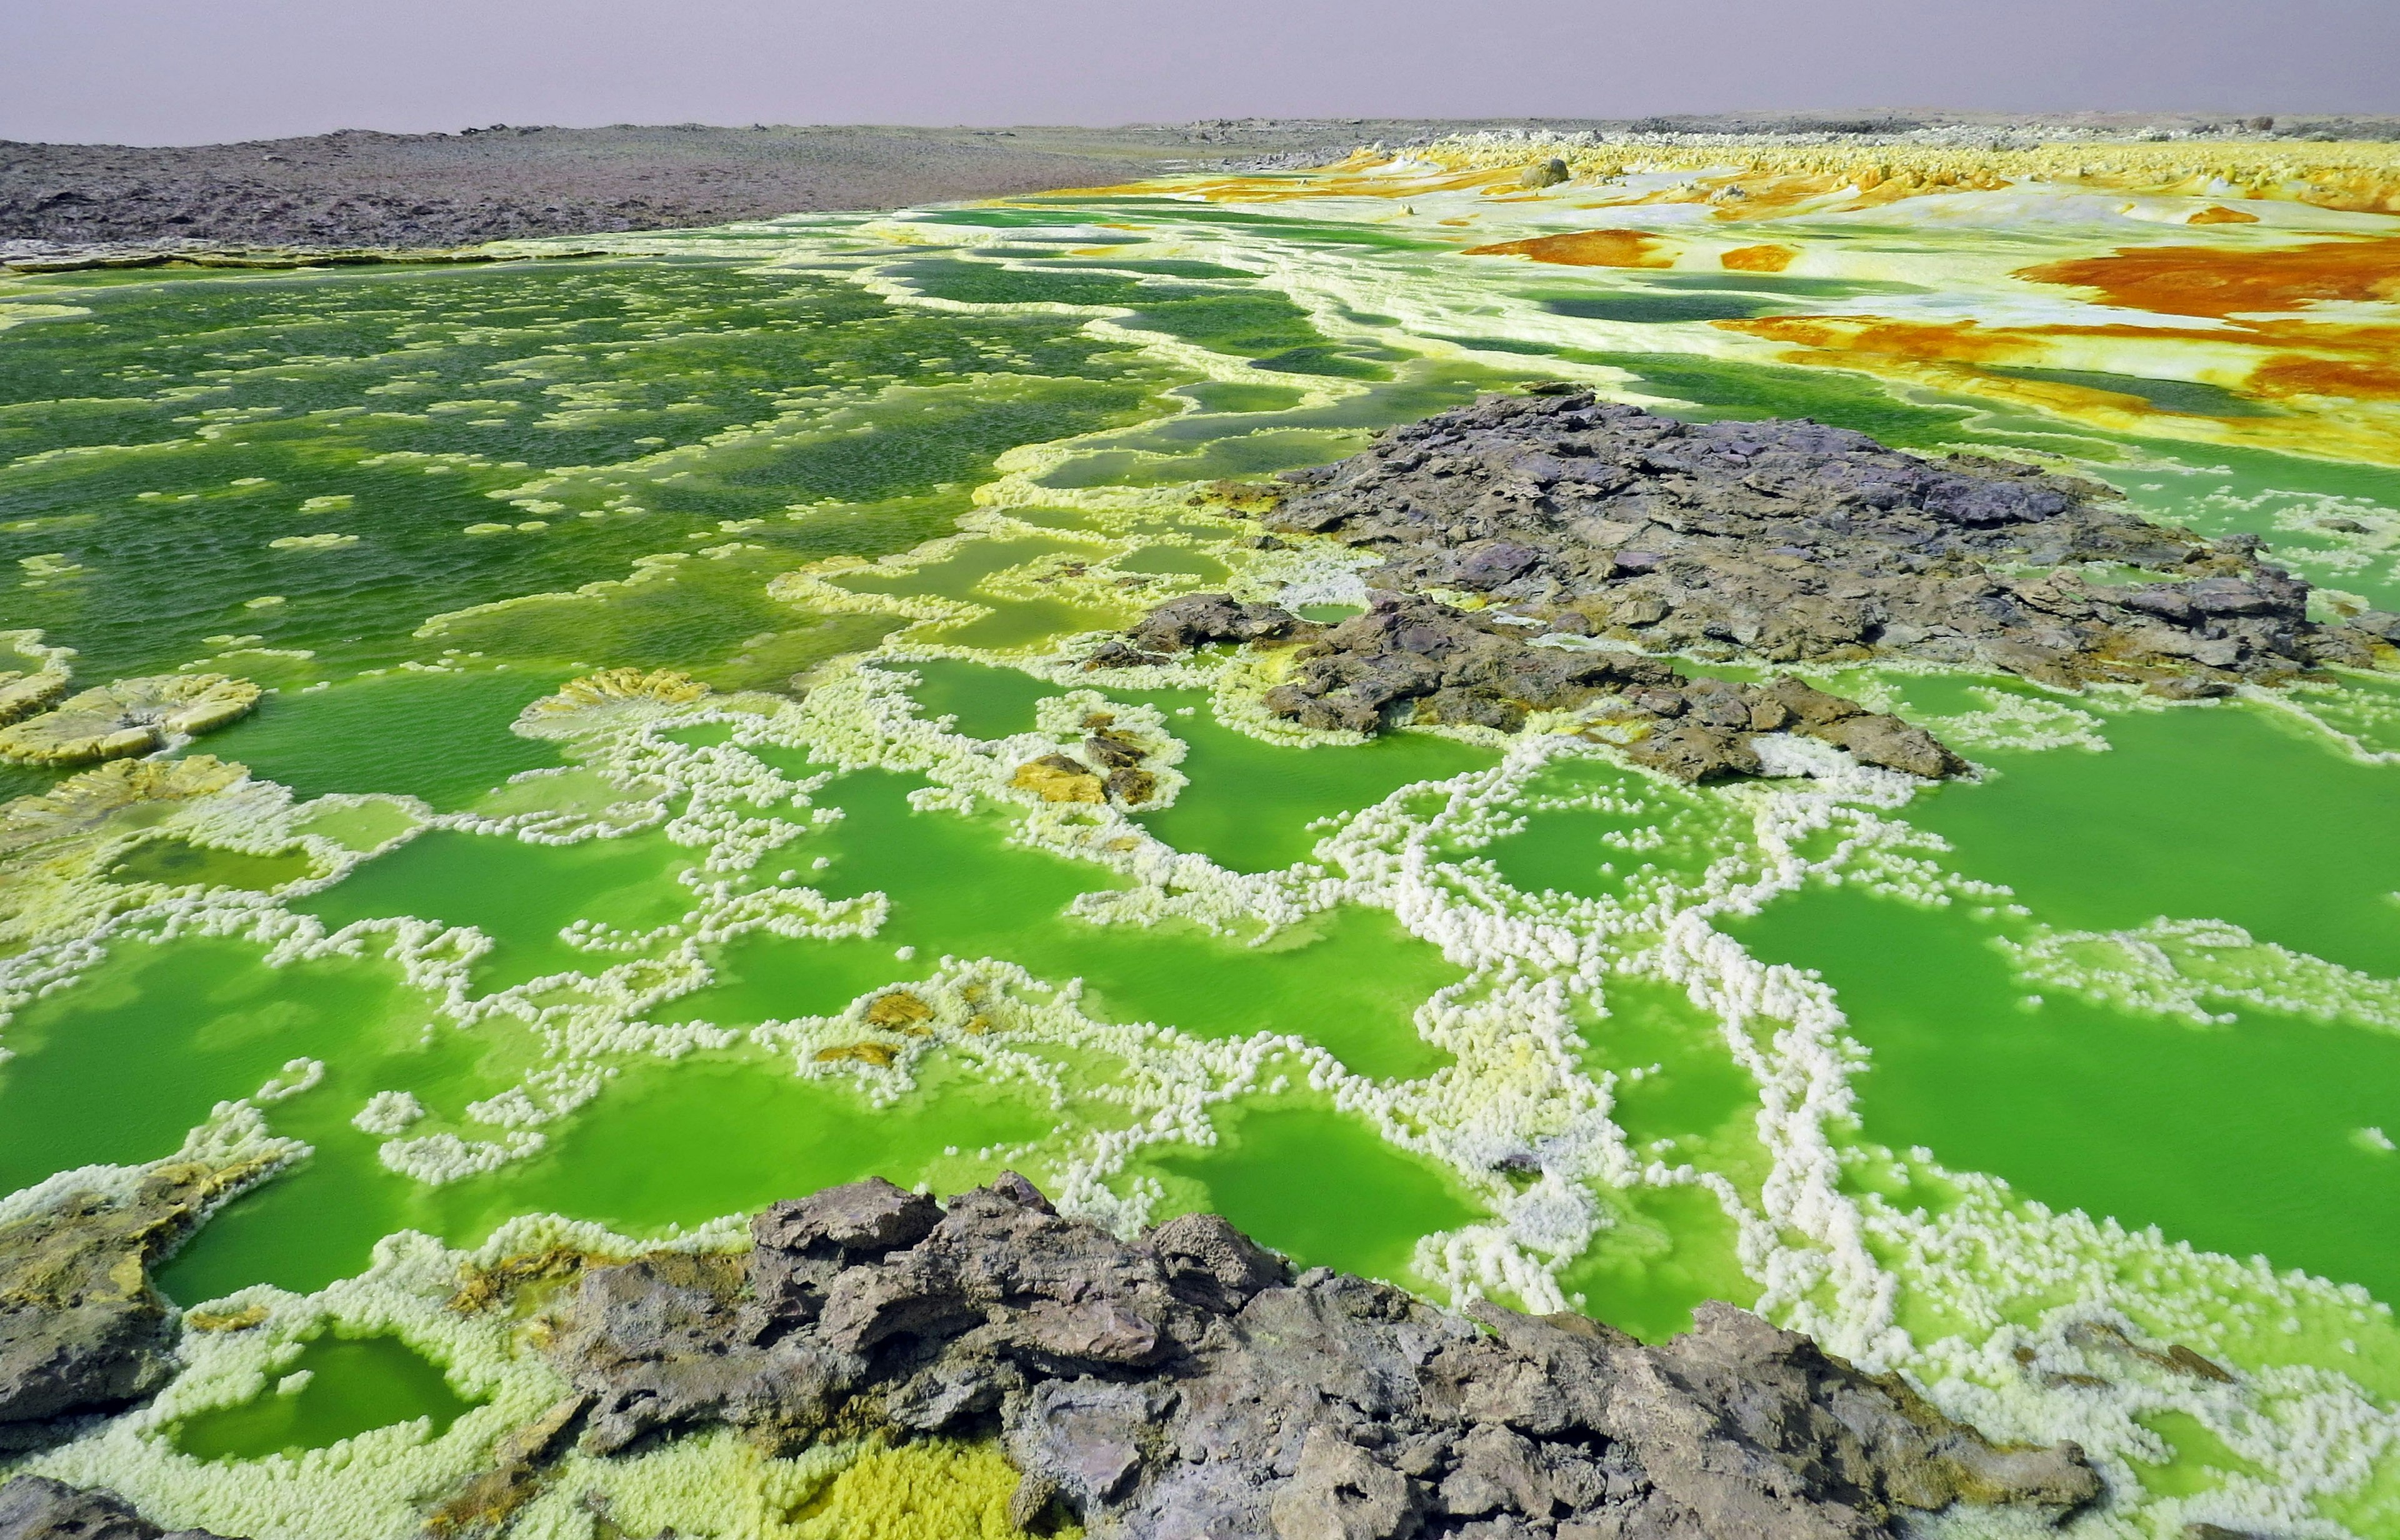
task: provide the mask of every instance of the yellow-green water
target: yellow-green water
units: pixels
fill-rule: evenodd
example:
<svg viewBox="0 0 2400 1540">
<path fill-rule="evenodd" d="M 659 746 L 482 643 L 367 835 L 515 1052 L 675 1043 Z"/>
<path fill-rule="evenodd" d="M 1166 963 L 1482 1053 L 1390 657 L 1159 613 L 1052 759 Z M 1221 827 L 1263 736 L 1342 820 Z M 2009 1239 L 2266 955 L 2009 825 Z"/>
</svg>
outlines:
<svg viewBox="0 0 2400 1540">
<path fill-rule="evenodd" d="M 1261 550 L 1197 484 L 1338 457 L 1386 425 L 1558 375 L 1691 415 L 1808 415 L 1909 445 L 2064 456 L 2164 519 L 2264 534 L 2298 572 L 2363 603 L 2394 604 L 2400 475 L 2375 466 L 2144 436 L 1733 351 L 1711 320 L 1814 307 L 1983 302 L 1895 277 L 1997 238 L 1978 226 L 1783 228 L 1827 274 L 1724 279 L 1462 259 L 1466 236 L 1341 198 L 1280 211 L 1134 194 L 630 238 L 620 255 L 470 268 L 22 279 L 0 298 L 0 627 L 74 652 L 76 683 L 205 668 L 269 688 L 252 717 L 170 752 L 247 765 L 250 781 L 190 803 L 137 805 L 10 855 L 0 879 L 0 1192 L 166 1156 L 204 1125 L 303 1140 L 306 1157 L 220 1214 L 160 1274 L 177 1304 L 266 1320 L 193 1335 L 193 1370 L 162 1397 L 35 1464 L 115 1483 L 177 1520 L 266 1537 L 394 1533 L 556 1389 L 508 1328 L 443 1309 L 468 1252 L 720 1244 L 761 1204 L 872 1173 L 948 1192 L 1017 1167 L 1075 1209 L 1123 1228 L 1213 1206 L 1296 1258 L 1380 1274 L 1450 1303 L 1480 1291 L 1669 1336 L 1712 1297 L 1762 1308 L 2007 1437 L 2080 1438 L 2113 1483 L 2092 1533 L 2173 1534 L 2186 1520 L 2400 1532 L 2393 1460 L 2400 1113 L 2400 694 L 2371 677 L 2193 707 L 1898 671 L 1823 680 L 1921 719 L 1979 762 L 1980 778 L 1925 789 L 1858 771 L 1698 791 L 1657 783 L 1585 740 L 1403 731 L 1368 744 L 1306 743 L 1265 724 L 1239 661 L 1206 657 L 1134 687 L 1060 664 L 1059 645 L 1205 587 L 1339 606 L 1358 596 L 1346 556 Z M 1156 807 L 1041 805 L 1007 779 L 1105 709 L 1163 751 Z M 704 1493 L 754 1469 L 706 1443 L 624 1475 L 689 1533 L 750 1533 Z M 531 711 L 576 676 L 617 667 L 680 670 L 709 694 Z M 2230 1387 L 2088 1347 L 2093 1319 L 2230 1366 Z M 895 986 L 934 1012 L 911 1031 L 864 1017 Z M 38 794 L 65 772 L 6 767 L 0 793 Z"/>
</svg>

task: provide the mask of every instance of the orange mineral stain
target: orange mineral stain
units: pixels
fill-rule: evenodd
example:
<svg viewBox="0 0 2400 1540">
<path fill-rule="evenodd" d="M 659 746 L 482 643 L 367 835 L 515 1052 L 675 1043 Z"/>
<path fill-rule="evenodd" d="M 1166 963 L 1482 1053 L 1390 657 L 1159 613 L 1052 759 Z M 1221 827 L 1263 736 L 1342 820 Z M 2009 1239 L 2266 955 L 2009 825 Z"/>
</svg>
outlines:
<svg viewBox="0 0 2400 1540">
<path fill-rule="evenodd" d="M 2243 386 L 2250 393 L 2270 397 L 2314 396 L 2351 401 L 2400 401 L 2400 363 L 2331 360 L 2287 354 L 2272 357 L 2251 375 Z"/>
<path fill-rule="evenodd" d="M 2221 205 L 2212 205 L 2194 213 L 2185 222 L 2189 225 L 2198 225 L 2258 223 L 2258 216 L 2253 213 L 2228 208 Z"/>
<path fill-rule="evenodd" d="M 1653 249 L 1662 244 L 1660 238 L 1643 231 L 1625 229 L 1600 229 L 1493 243 L 1466 249 L 1462 254 L 1491 256 L 1514 255 L 1547 264 L 1587 266 L 1660 268 L 1671 266 L 1671 260 L 1652 255 Z"/>
<path fill-rule="evenodd" d="M 1720 254 L 1720 266 L 1728 270 L 1771 273 L 1783 272 L 1800 253 L 1793 248 L 1775 244 L 1763 244 L 1728 250 Z"/>
<path fill-rule="evenodd" d="M 2200 246 L 2126 247 L 2106 256 L 2067 260 L 2018 270 L 2013 276 L 2037 282 L 2093 288 L 2112 305 L 2169 315 L 2223 318 L 2239 313 L 2288 311 L 2324 301 L 2375 301 L 2400 298 L 2400 237 L 2382 237 L 2267 250 L 2235 250 Z"/>
</svg>

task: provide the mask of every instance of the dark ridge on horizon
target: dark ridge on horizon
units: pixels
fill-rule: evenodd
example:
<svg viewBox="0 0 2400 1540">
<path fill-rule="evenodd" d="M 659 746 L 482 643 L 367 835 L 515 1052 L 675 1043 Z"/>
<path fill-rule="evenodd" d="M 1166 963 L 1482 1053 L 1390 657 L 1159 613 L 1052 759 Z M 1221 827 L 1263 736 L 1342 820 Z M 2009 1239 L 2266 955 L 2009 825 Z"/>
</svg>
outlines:
<svg viewBox="0 0 2400 1540">
<path fill-rule="evenodd" d="M 96 246 L 192 242 L 237 248 L 439 249 L 502 238 L 710 225 L 798 212 L 873 210 L 1104 184 L 1189 170 L 1295 168 L 1340 157 L 1363 143 L 1403 145 L 1463 132 L 1644 134 L 1983 135 L 2026 137 L 2355 140 L 2400 137 L 2400 118 L 2096 113 L 2035 116 L 1872 108 L 1842 113 L 1740 114 L 1624 119 L 1234 118 L 1121 128 L 621 125 L 590 129 L 496 125 L 452 133 L 401 134 L 357 129 L 307 137 L 190 147 L 0 143 L 0 260 Z"/>
</svg>

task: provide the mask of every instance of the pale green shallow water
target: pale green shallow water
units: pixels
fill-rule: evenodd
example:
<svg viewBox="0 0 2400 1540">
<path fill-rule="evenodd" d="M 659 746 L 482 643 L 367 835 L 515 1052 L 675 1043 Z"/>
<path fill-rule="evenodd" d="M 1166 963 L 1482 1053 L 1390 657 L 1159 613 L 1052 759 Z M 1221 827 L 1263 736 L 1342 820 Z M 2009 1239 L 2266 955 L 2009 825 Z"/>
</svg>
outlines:
<svg viewBox="0 0 2400 1540">
<path fill-rule="evenodd" d="M 2169 1533 L 2188 1518 L 2305 1520 L 2400 1533 L 2390 1456 L 2400 1272 L 2400 699 L 2386 681 L 2177 710 L 1960 677 L 1849 675 L 1969 751 L 1984 779 L 1915 792 L 1856 776 L 1698 792 L 1653 784 L 1600 751 L 1407 733 L 1352 747 L 1264 741 L 1218 663 L 1069 706 L 1046 658 L 1167 594 L 1232 581 L 1340 600 L 1339 564 L 1270 566 L 1189 484 L 1327 460 L 1388 426 L 1562 368 L 1696 414 L 1808 415 L 1922 449 L 1959 443 L 2074 454 L 2162 517 L 2270 534 L 2302 572 L 2383 605 L 2400 598 L 2387 559 L 2288 528 L 2296 508 L 2393 508 L 2391 471 L 2099 436 L 1814 371 L 1701 357 L 1688 314 L 1603 271 L 1473 290 L 1430 240 L 1142 198 L 628 240 L 649 254 L 460 269 L 43 278 L 1 293 L 0 400 L 0 619 L 74 650 L 77 682 L 206 667 L 272 687 L 254 716 L 186 749 L 240 762 L 293 800 L 154 831 L 106 824 L 41 883 L 20 868 L 0 1074 L 0 1191 L 164 1156 L 235 1101 L 311 1152 L 219 1216 L 162 1274 L 177 1303 L 269 1306 L 268 1328 L 213 1335 L 185 1385 L 55 1460 L 277 1534 L 310 1534 L 309 1506 L 420 1490 L 539 1403 L 539 1375 L 442 1315 L 400 1234 L 460 1247 L 668 1241 L 778 1198 L 872 1173 L 948 1192 L 1013 1167 L 1120 1226 L 1212 1206 L 1298 1259 L 1381 1274 L 1448 1302 L 1475 1289 L 1669 1336 L 1708 1298 L 1756 1304 L 2006 1433 L 2082 1438 L 2118 1491 L 2093 1533 Z M 1004 791 L 1005 771 L 1098 708 L 1179 745 L 1171 805 L 1084 824 Z M 718 693 L 528 735 L 518 714 L 580 673 L 678 668 Z M 2090 1318 L 2196 1346 L 2245 1376 L 2230 1390 L 2066 1345 Z M 1657 326 L 1649 351 L 1510 340 L 1534 313 Z M 877 1036 L 857 1013 L 893 984 L 939 1007 L 930 1034 Z M 905 564 L 768 586 L 815 561 L 894 556 L 965 528 Z M 725 928 L 738 901 L 845 934 Z M 1049 226 L 1069 256 L 964 250 Z M 363 1110 L 401 1091 L 426 1115 L 386 1126 Z M 2 768 L 0 793 L 38 792 L 61 772 Z M 294 1095 L 259 1095 L 300 1059 L 320 1067 Z"/>
</svg>

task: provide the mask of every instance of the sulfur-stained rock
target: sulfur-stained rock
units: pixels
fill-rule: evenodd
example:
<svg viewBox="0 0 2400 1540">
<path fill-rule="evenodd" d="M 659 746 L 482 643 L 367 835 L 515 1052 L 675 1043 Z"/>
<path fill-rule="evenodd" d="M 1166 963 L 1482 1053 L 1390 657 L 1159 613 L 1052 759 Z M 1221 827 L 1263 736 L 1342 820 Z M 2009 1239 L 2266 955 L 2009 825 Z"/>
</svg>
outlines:
<svg viewBox="0 0 2400 1540">
<path fill-rule="evenodd" d="M 1030 1183 L 1013 1174 L 941 1204 L 877 1180 L 828 1191 L 758 1216 L 744 1257 L 658 1254 L 590 1273 L 544 1351 L 589 1404 L 583 1449 L 605 1457 L 658 1437 L 729 1424 L 778 1449 L 876 1432 L 896 1438 L 994 1428 L 1021 1478 L 1010 1511 L 1021 1526 L 1070 1517 L 1098 1540 L 1411 1540 L 1412 1536 L 1684 1540 L 1725 1534 L 1793 1540 L 1891 1540 L 1906 1518 L 1967 1503 L 2015 1506 L 2023 1533 L 2093 1503 L 2101 1486 L 2074 1446 L 1998 1447 L 1934 1411 L 1899 1381 L 1866 1376 L 1802 1338 L 1725 1304 L 1701 1307 L 1690 1333 L 1657 1349 L 1580 1316 L 1529 1317 L 1485 1303 L 1475 1325 L 1384 1285 L 1316 1268 L 1301 1275 L 1216 1216 L 1184 1216 L 1129 1241 L 1057 1213 Z"/>
<path fill-rule="evenodd" d="M 1519 184 L 1529 189 L 1540 189 L 1563 184 L 1571 179 L 1571 170 L 1564 159 L 1560 157 L 1552 157 L 1545 161 L 1527 167 L 1520 176 Z"/>
<path fill-rule="evenodd" d="M 171 741 L 211 731 L 248 714 L 261 696 L 260 688 L 251 681 L 214 674 L 139 676 L 75 694 L 47 712 L 0 730 L 0 757 L 30 764 L 70 765 L 152 753 Z"/>
<path fill-rule="evenodd" d="M 1068 756 L 1055 754 L 1043 756 L 1020 766 L 1012 777 L 1011 786 L 1032 792 L 1047 802 L 1105 803 L 1107 795 L 1104 781 L 1083 763 Z"/>
<path fill-rule="evenodd" d="M 64 695 L 70 682 L 70 675 L 61 670 L 53 668 L 30 672 L 19 671 L 0 671 L 0 726 L 5 726 L 48 708 Z"/>
<path fill-rule="evenodd" d="M 151 1286 L 147 1270 L 172 1251 L 216 1205 L 275 1170 L 284 1157 L 280 1151 L 222 1163 L 184 1159 L 160 1164 L 145 1173 L 130 1194 L 72 1191 L 41 1211 L 0 1227 L 0 1451 L 39 1447 L 58 1436 L 57 1420 L 89 1412 L 112 1411 L 150 1397 L 176 1372 L 177 1315 Z"/>
</svg>

